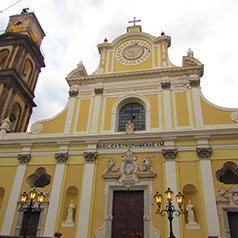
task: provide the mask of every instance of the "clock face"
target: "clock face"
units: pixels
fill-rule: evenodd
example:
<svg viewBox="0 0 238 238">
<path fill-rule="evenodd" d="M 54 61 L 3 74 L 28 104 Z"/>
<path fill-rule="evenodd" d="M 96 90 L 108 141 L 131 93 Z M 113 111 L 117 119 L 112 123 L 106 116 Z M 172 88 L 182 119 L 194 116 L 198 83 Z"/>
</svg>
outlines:
<svg viewBox="0 0 238 238">
<path fill-rule="evenodd" d="M 119 63 L 126 65 L 136 65 L 142 63 L 146 60 L 148 59 L 151 54 L 151 47 L 146 41 L 140 40 L 130 40 L 121 44 L 116 51 L 116 58 Z"/>
</svg>

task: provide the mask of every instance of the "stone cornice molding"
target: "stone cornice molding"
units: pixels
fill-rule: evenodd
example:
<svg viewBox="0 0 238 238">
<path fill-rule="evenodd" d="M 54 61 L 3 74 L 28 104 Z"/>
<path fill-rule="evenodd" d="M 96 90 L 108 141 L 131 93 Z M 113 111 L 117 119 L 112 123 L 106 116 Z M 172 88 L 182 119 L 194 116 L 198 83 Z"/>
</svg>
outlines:
<svg viewBox="0 0 238 238">
<path fill-rule="evenodd" d="M 203 74 L 203 65 L 194 65 L 196 66 L 180 67 L 173 67 L 161 69 L 144 70 L 138 71 L 122 72 L 116 73 L 98 74 L 94 74 L 84 77 L 67 77 L 67 81 L 70 86 L 74 84 L 80 84 L 83 82 L 87 83 L 92 82 L 92 83 L 97 82 L 104 82 L 106 78 L 108 82 L 110 80 L 115 81 L 115 79 L 121 80 L 123 78 L 134 78 L 138 79 L 138 77 L 142 77 L 146 78 L 153 77 L 161 77 L 170 75 L 169 76 L 171 77 L 188 75 L 192 74 L 196 74 L 200 76 L 200 78 Z"/>
<path fill-rule="evenodd" d="M 210 158 L 213 151 L 212 147 L 197 147 L 196 150 L 197 156 L 198 154 L 199 159 L 208 159 Z"/>
<path fill-rule="evenodd" d="M 63 153 L 57 152 L 59 153 L 55 153 L 55 158 L 58 164 L 59 163 L 65 163 L 67 160 L 69 155 L 68 152 Z"/>
<path fill-rule="evenodd" d="M 178 151 L 175 147 L 174 149 L 162 149 L 162 152 L 165 160 L 175 160 L 176 158 L 176 156 Z"/>
<path fill-rule="evenodd" d="M 29 154 L 19 154 L 17 155 L 17 159 L 18 159 L 20 164 L 26 164 L 30 161 L 31 155 L 32 154 L 27 153 Z"/>
<path fill-rule="evenodd" d="M 84 152 L 83 155 L 85 159 L 86 163 L 95 163 L 95 162 L 97 158 L 98 153 L 96 152 Z"/>
</svg>

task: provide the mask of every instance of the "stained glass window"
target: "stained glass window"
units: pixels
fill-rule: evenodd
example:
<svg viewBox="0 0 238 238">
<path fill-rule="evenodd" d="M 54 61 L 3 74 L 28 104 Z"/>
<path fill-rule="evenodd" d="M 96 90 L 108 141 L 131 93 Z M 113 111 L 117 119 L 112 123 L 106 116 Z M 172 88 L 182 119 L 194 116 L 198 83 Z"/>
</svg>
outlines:
<svg viewBox="0 0 238 238">
<path fill-rule="evenodd" d="M 125 128 L 125 127 L 129 120 L 134 124 L 134 130 L 136 131 L 140 131 L 145 130 L 145 111 L 143 106 L 137 103 L 129 103 L 122 107 L 120 111 L 119 112 L 118 130 L 119 132 L 127 130 Z"/>
</svg>

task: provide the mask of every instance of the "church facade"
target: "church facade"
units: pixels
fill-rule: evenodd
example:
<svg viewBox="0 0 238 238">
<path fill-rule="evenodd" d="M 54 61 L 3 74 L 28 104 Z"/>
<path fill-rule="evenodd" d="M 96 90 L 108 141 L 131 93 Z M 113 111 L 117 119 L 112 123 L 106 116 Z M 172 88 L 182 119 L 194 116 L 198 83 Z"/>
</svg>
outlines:
<svg viewBox="0 0 238 238">
<path fill-rule="evenodd" d="M 171 38 L 163 33 L 157 37 L 143 32 L 141 26 L 135 25 L 127 27 L 127 33 L 121 35 L 111 42 L 106 39 L 98 47 L 100 58 L 99 67 L 89 76 L 82 62 L 66 77 L 69 87 L 69 98 L 64 110 L 53 118 L 33 123 L 30 132 L 14 133 L 11 129 L 12 122 L 8 115 L 2 119 L 0 138 L 0 225 L 1 235 L 22 235 L 25 214 L 24 209 L 20 209 L 19 196 L 25 191 L 30 191 L 33 187 L 44 193 L 45 200 L 35 214 L 27 225 L 35 228 L 32 234 L 36 236 L 53 237 L 55 232 L 62 232 L 62 237 L 93 238 L 117 238 L 138 237 L 151 238 L 168 237 L 169 229 L 167 215 L 163 217 L 156 214 L 157 207 L 154 201 L 154 195 L 158 190 L 163 196 L 162 208 L 167 204 L 164 193 L 169 187 L 176 194 L 180 191 L 184 196 L 184 206 L 185 214 L 173 219 L 173 230 L 175 237 L 187 238 L 216 237 L 222 238 L 237 237 L 236 223 L 238 216 L 238 129 L 238 109 L 221 108 L 207 101 L 201 92 L 200 80 L 203 75 L 203 64 L 196 58 L 190 49 L 183 58 L 182 66 L 176 66 L 169 61 L 168 50 L 171 44 Z M 25 13 L 16 17 L 28 19 L 32 13 Z M 4 86 L 0 86 L 0 97 L 5 93 Z M 0 55 L 6 46 L 0 46 Z M 25 34 L 19 29 L 17 35 Z M 177 209 L 175 197 L 172 202 Z M 43 39 L 43 30 L 41 34 L 38 39 Z"/>
</svg>

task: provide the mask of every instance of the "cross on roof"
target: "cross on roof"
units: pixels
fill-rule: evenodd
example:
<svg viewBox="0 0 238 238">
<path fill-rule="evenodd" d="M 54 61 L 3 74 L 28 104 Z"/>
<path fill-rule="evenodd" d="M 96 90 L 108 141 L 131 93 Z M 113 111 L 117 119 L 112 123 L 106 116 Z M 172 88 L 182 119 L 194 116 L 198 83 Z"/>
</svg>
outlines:
<svg viewBox="0 0 238 238">
<path fill-rule="evenodd" d="M 134 20 L 130 21 L 127 22 L 129 23 L 133 23 L 135 27 L 135 25 L 136 22 L 140 22 L 142 20 L 136 20 L 136 17 L 134 17 Z"/>
</svg>

